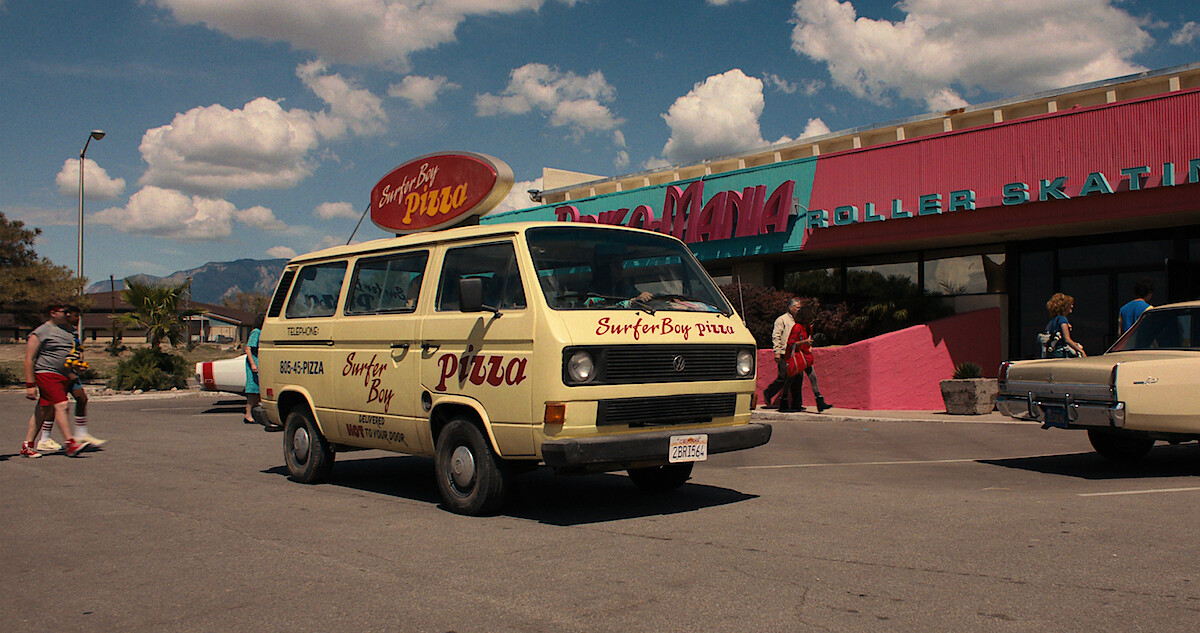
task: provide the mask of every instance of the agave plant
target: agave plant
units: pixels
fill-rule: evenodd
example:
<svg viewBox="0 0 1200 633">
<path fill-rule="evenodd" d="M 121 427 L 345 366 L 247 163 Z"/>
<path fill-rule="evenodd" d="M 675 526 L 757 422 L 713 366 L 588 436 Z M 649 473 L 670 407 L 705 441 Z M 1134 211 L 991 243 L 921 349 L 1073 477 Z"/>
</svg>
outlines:
<svg viewBox="0 0 1200 633">
<path fill-rule="evenodd" d="M 982 366 L 977 363 L 971 362 L 963 362 L 956 367 L 953 374 L 953 379 L 974 379 L 981 378 L 983 374 Z"/>
</svg>

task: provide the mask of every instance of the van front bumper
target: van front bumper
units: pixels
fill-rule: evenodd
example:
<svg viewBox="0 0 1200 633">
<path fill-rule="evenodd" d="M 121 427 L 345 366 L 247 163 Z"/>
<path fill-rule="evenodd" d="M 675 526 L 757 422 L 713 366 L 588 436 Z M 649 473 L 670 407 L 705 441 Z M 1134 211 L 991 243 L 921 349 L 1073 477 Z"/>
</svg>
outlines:
<svg viewBox="0 0 1200 633">
<path fill-rule="evenodd" d="M 672 436 L 706 434 L 708 438 L 708 455 L 746 449 L 766 444 L 772 435 L 772 426 L 761 423 L 749 423 L 732 427 L 722 427 L 681 430 L 666 430 L 613 435 L 548 440 L 541 445 L 543 461 L 549 466 L 560 469 L 592 471 L 612 470 L 667 463 L 670 441 Z"/>
</svg>

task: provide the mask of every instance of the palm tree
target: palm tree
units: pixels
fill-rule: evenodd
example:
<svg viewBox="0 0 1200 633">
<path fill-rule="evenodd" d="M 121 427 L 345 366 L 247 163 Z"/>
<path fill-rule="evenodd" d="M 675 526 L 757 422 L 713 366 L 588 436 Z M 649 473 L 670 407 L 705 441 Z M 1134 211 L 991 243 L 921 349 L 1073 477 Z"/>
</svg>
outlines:
<svg viewBox="0 0 1200 633">
<path fill-rule="evenodd" d="M 161 343 L 165 338 L 174 348 L 187 339 L 187 326 L 186 317 L 202 314 L 202 310 L 188 308 L 181 309 L 177 306 L 188 284 L 181 284 L 177 286 L 148 284 L 126 279 L 126 289 L 122 291 L 121 298 L 133 308 L 133 312 L 116 315 L 115 320 L 121 325 L 131 328 L 145 330 L 150 344 L 153 349 L 161 351 Z"/>
</svg>

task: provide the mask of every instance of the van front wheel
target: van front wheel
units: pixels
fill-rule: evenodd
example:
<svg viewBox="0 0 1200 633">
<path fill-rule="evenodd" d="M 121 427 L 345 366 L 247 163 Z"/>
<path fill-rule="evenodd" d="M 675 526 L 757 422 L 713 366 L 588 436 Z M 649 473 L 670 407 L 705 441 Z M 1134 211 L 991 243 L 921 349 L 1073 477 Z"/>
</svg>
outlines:
<svg viewBox="0 0 1200 633">
<path fill-rule="evenodd" d="M 439 491 L 448 509 L 455 513 L 474 516 L 491 513 L 501 506 L 507 494 L 510 476 L 507 467 L 493 451 L 487 438 L 478 426 L 464 418 L 455 418 L 448 423 L 438 436 L 435 466 Z"/>
<path fill-rule="evenodd" d="M 683 485 L 690 477 L 695 462 L 683 462 L 643 468 L 633 468 L 628 470 L 629 477 L 636 486 L 643 491 L 655 493 L 663 493 L 675 490 Z"/>
<path fill-rule="evenodd" d="M 308 484 L 322 483 L 328 479 L 334 460 L 334 453 L 326 440 L 320 432 L 311 414 L 305 409 L 292 410 L 286 419 L 284 427 L 283 445 L 286 464 L 291 478 L 298 482 Z"/>
</svg>

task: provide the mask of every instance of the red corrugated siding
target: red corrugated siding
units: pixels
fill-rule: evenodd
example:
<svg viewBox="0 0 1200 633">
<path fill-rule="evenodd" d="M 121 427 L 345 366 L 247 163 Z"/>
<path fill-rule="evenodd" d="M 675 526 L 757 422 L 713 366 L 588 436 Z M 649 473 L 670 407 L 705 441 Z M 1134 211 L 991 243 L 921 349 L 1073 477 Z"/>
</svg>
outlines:
<svg viewBox="0 0 1200 633">
<path fill-rule="evenodd" d="M 1111 105 L 1075 110 L 824 157 L 818 160 L 810 208 L 831 211 L 839 205 L 857 205 L 861 214 L 866 203 L 875 203 L 877 215 L 889 216 L 893 199 L 899 199 L 915 217 L 919 196 L 940 193 L 945 204 L 952 190 L 974 189 L 978 208 L 1000 207 L 1006 222 L 1032 226 L 1055 221 L 1045 215 L 1057 208 L 1081 206 L 1077 204 L 1037 203 L 1039 180 L 1067 176 L 1066 193 L 1075 199 L 1090 172 L 1103 172 L 1116 192 L 1128 191 L 1129 183 L 1119 170 L 1146 165 L 1151 171 L 1142 188 L 1160 187 L 1163 162 L 1174 162 L 1177 184 L 1187 184 L 1189 160 L 1200 159 L 1200 90 Z M 997 214 L 975 211 L 978 217 L 949 219 L 954 214 L 870 224 L 872 238 L 896 239 L 932 228 L 927 219 L 939 222 L 938 232 L 969 229 L 972 224 L 997 221 Z M 1028 183 L 1033 203 L 1001 207 L 1003 185 L 1015 182 Z M 1094 194 L 1084 199 L 1106 213 L 1113 212 L 1112 196 Z M 1200 194 L 1196 187 L 1186 186 L 1159 193 L 1169 197 L 1197 198 Z M 1131 214 L 1148 212 L 1139 205 L 1116 205 Z M 861 227 L 830 227 L 831 234 L 845 229 L 864 237 Z M 822 243 L 829 242 L 834 235 L 823 235 Z"/>
</svg>

